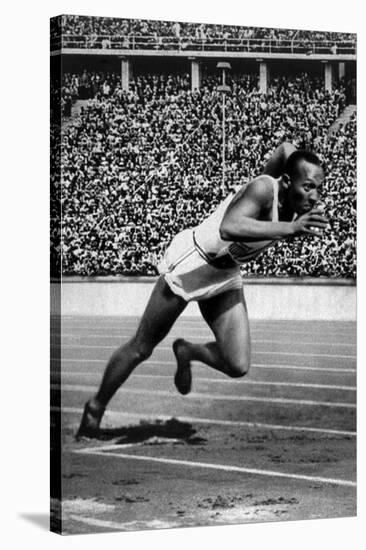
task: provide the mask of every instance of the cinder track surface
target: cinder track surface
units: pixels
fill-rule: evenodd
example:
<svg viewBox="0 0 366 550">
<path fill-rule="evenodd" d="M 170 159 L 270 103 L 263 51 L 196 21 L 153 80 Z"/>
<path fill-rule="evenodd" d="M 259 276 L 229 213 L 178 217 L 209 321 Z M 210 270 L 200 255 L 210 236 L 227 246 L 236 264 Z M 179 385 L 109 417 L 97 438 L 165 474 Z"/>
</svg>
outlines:
<svg viewBox="0 0 366 550">
<path fill-rule="evenodd" d="M 103 422 L 100 439 L 76 441 L 74 437 L 85 401 L 97 388 L 107 360 L 114 349 L 133 334 L 139 319 L 128 317 L 74 317 L 51 322 L 52 392 L 56 397 L 61 381 L 62 455 L 62 531 L 67 534 L 251 522 L 356 516 L 356 324 L 349 322 L 251 322 L 253 361 L 250 373 L 244 379 L 232 380 L 196 362 L 193 368 L 193 392 L 185 397 L 178 394 L 173 383 L 175 364 L 171 344 L 177 336 L 204 342 L 212 339 L 209 329 L 200 318 L 184 318 L 178 322 L 150 359 L 138 367 L 113 399 Z M 57 415 L 59 409 L 55 404 L 52 414 Z"/>
</svg>

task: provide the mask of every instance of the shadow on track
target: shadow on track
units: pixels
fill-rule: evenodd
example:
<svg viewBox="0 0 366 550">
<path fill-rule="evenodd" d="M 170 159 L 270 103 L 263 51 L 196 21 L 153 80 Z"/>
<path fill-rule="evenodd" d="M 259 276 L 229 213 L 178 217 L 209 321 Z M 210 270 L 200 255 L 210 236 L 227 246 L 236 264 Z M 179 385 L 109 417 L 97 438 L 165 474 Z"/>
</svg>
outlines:
<svg viewBox="0 0 366 550">
<path fill-rule="evenodd" d="M 146 441 L 151 440 L 159 445 L 159 440 L 172 440 L 193 445 L 198 445 L 206 443 L 206 439 L 196 436 L 196 431 L 189 422 L 182 422 L 174 418 L 166 421 L 158 420 L 154 422 L 146 422 L 142 421 L 137 425 L 119 428 L 101 429 L 96 439 L 103 441 L 116 440 L 115 444 L 125 445 L 133 443 L 142 443 Z"/>
</svg>

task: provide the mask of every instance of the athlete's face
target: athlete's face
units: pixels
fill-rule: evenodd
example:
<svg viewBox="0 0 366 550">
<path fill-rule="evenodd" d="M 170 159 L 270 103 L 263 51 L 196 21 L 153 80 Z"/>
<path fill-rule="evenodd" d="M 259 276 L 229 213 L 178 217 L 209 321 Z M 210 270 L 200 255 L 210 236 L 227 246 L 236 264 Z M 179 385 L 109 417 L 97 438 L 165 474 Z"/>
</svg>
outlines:
<svg viewBox="0 0 366 550">
<path fill-rule="evenodd" d="M 298 163 L 296 173 L 292 179 L 288 189 L 288 201 L 292 210 L 298 214 L 301 215 L 311 210 L 319 199 L 320 195 L 320 189 L 324 178 L 324 174 L 322 168 L 316 165 L 303 160 Z"/>
</svg>

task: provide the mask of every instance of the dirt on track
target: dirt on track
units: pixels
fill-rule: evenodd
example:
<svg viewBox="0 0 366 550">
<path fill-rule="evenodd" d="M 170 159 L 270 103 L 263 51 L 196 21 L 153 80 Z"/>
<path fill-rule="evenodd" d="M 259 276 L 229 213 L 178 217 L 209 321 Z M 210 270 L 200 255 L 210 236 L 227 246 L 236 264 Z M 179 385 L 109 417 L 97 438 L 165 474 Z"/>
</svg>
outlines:
<svg viewBox="0 0 366 550">
<path fill-rule="evenodd" d="M 63 527 L 65 533 L 94 532 L 112 530 L 132 530 L 171 527 L 214 525 L 260 521 L 292 520 L 351 516 L 355 514 L 355 488 L 308 481 L 262 476 L 165 463 L 147 463 L 109 455 L 78 454 L 73 451 L 96 447 L 96 441 L 82 441 L 75 443 L 71 434 L 65 437 L 62 483 L 63 487 Z M 211 426 L 194 426 L 174 420 L 166 422 L 133 425 L 119 429 L 121 436 L 97 444 L 101 449 L 112 443 L 121 448 L 112 453 L 156 457 L 200 463 L 250 466 L 259 469 L 294 472 L 306 475 L 331 476 L 349 469 L 356 460 L 348 438 L 277 434 L 249 429 L 238 434 L 235 430 L 220 430 Z"/>
</svg>

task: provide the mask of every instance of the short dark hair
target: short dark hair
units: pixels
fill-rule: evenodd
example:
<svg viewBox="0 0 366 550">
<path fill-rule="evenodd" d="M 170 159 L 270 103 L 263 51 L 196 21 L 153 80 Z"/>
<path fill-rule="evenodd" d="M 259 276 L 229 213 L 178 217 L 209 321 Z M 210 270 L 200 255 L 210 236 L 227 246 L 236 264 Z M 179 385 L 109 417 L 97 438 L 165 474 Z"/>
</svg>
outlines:
<svg viewBox="0 0 366 550">
<path fill-rule="evenodd" d="M 292 179 L 296 174 L 299 163 L 303 160 L 312 164 L 318 166 L 323 169 L 322 164 L 318 156 L 313 152 L 303 149 L 298 149 L 291 154 L 288 158 L 285 165 L 284 169 L 284 173 L 288 175 Z"/>
</svg>

